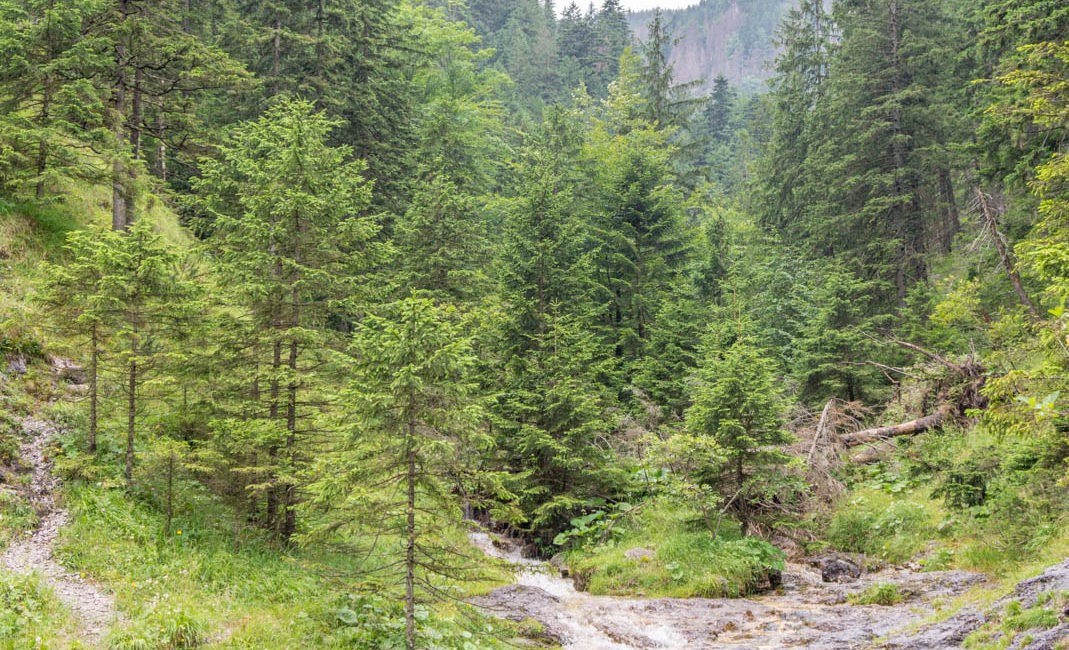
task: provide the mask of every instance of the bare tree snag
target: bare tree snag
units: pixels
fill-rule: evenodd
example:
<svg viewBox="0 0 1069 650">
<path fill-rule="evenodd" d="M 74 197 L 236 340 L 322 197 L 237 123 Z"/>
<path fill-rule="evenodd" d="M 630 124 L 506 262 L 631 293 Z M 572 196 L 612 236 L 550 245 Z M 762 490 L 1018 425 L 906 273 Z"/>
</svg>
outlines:
<svg viewBox="0 0 1069 650">
<path fill-rule="evenodd" d="M 1006 238 L 998 229 L 998 211 L 992 204 L 991 198 L 978 187 L 975 190 L 978 208 L 983 220 L 984 228 L 989 232 L 1003 267 L 1009 277 L 1019 301 L 1033 319 L 1039 320 L 1040 316 L 1030 297 L 1024 288 L 1019 274 L 1016 268 L 1016 264 L 1013 254 L 1009 249 Z"/>
<path fill-rule="evenodd" d="M 807 466 L 811 466 L 813 458 L 819 442 L 824 435 L 828 427 L 829 412 L 837 399 L 831 398 L 826 404 L 822 411 L 806 461 Z"/>
<path fill-rule="evenodd" d="M 848 446 L 855 446 L 874 443 L 897 437 L 921 433 L 941 425 L 954 410 L 953 405 L 943 405 L 934 413 L 912 421 L 896 425 L 868 429 L 840 436 L 839 440 Z"/>
</svg>

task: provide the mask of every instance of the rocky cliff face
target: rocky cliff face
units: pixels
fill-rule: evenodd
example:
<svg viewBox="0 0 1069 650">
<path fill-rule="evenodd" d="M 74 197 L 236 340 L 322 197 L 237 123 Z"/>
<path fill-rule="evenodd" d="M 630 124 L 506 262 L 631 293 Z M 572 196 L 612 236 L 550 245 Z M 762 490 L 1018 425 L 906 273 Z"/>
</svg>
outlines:
<svg viewBox="0 0 1069 650">
<path fill-rule="evenodd" d="M 678 81 L 684 82 L 700 79 L 704 80 L 703 89 L 709 89 L 717 75 L 722 74 L 745 94 L 760 91 L 770 74 L 769 65 L 777 53 L 774 42 L 775 32 L 786 10 L 797 4 L 797 0 L 703 0 L 698 4 L 688 8 L 663 12 L 666 24 L 679 41 L 672 51 L 671 56 Z M 654 12 L 644 11 L 629 14 L 630 25 L 638 40 L 645 40 Z"/>
</svg>

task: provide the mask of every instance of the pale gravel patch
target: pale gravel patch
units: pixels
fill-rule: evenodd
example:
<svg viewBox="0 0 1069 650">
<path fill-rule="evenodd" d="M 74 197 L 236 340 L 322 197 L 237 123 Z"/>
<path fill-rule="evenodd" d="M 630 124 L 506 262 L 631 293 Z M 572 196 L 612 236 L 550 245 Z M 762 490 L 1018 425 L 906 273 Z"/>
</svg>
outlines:
<svg viewBox="0 0 1069 650">
<path fill-rule="evenodd" d="M 92 643 L 98 643 L 111 624 L 123 620 L 114 605 L 114 598 L 92 583 L 62 567 L 56 559 L 52 548 L 60 529 L 70 522 L 69 513 L 57 503 L 56 494 L 60 482 L 52 473 L 52 464 L 44 451 L 57 432 L 56 426 L 48 421 L 29 416 L 22 419 L 22 429 L 30 438 L 20 449 L 22 464 L 32 468 L 30 499 L 40 518 L 40 524 L 34 532 L 12 542 L 0 558 L 0 563 L 5 569 L 20 574 L 38 573 L 54 592 L 59 600 L 71 610 L 80 623 L 80 631 L 84 639 Z"/>
</svg>

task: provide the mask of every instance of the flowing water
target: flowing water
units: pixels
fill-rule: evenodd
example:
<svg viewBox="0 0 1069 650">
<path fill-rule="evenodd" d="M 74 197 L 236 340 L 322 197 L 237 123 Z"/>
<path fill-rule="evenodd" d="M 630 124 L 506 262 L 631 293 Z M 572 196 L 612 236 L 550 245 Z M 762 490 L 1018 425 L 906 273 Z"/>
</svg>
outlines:
<svg viewBox="0 0 1069 650">
<path fill-rule="evenodd" d="M 545 562 L 523 557 L 520 546 L 484 532 L 471 533 L 472 542 L 489 556 L 509 561 L 515 568 L 516 581 L 511 593 L 526 601 L 523 605 L 532 611 L 526 613 L 543 624 L 552 635 L 562 641 L 566 650 L 631 650 L 635 648 L 687 648 L 687 639 L 670 625 L 649 617 L 635 618 L 626 606 L 626 599 L 595 596 L 576 590 L 571 580 L 562 578 L 557 570 Z M 630 645 L 637 640 L 643 645 Z"/>
<path fill-rule="evenodd" d="M 849 585 L 822 583 L 820 573 L 803 564 L 788 564 L 782 588 L 767 595 L 743 599 L 656 599 L 595 596 L 581 592 L 547 563 L 523 557 L 521 544 L 486 532 L 471 533 L 472 543 L 488 555 L 512 563 L 517 581 L 470 602 L 493 614 L 513 620 L 534 619 L 543 625 L 546 635 L 560 643 L 567 650 L 703 650 L 808 648 L 814 650 L 880 647 L 876 641 L 916 623 L 932 613 L 932 603 L 961 594 L 984 579 L 980 575 L 962 572 L 919 572 L 905 568 L 892 568 L 868 575 Z M 851 605 L 846 597 L 878 583 L 894 583 L 906 597 L 906 602 L 893 607 Z"/>
</svg>

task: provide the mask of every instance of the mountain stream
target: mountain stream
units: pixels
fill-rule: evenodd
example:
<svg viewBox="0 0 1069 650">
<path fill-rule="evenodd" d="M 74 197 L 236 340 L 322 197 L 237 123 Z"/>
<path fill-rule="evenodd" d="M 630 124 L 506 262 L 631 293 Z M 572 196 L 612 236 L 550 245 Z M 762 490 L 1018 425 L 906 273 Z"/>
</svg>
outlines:
<svg viewBox="0 0 1069 650">
<path fill-rule="evenodd" d="M 955 597 L 985 580 L 980 574 L 957 571 L 922 572 L 908 568 L 890 568 L 870 573 L 849 584 L 823 583 L 820 572 L 804 564 L 788 564 L 781 588 L 768 594 L 749 598 L 679 599 L 596 596 L 579 591 L 550 564 L 522 556 L 522 547 L 511 539 L 484 532 L 471 533 L 472 543 L 488 555 L 511 562 L 515 571 L 516 581 L 470 602 L 497 616 L 517 621 L 532 619 L 544 626 L 545 634 L 568 650 L 643 650 L 760 649 L 807 648 L 815 650 L 839 650 L 857 648 L 903 647 L 885 642 L 896 633 L 917 625 Z M 890 606 L 848 604 L 848 596 L 876 584 L 894 583 L 905 599 L 901 604 Z"/>
</svg>

